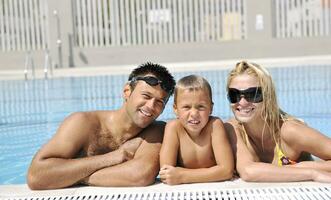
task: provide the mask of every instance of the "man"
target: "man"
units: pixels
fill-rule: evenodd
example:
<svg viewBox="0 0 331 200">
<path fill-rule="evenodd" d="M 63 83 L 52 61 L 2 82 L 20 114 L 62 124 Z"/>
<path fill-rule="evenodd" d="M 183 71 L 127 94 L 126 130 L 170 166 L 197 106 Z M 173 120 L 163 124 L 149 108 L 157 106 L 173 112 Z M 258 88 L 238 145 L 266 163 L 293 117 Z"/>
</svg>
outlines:
<svg viewBox="0 0 331 200">
<path fill-rule="evenodd" d="M 165 122 L 154 121 L 161 114 L 170 95 L 172 95 L 175 84 L 173 76 L 168 72 L 166 68 L 157 64 L 149 63 L 145 63 L 132 71 L 127 82 L 123 90 L 124 103 L 119 110 L 105 111 L 79 112 L 73 114 L 66 118 L 57 131 L 53 138 L 46 144 L 41 149 L 35 156 L 28 171 L 27 180 L 28 186 L 32 189 L 53 189 L 66 187 L 77 184 L 84 184 L 98 186 L 143 186 L 153 184 L 159 169 L 159 152 L 162 140 Z"/>
</svg>

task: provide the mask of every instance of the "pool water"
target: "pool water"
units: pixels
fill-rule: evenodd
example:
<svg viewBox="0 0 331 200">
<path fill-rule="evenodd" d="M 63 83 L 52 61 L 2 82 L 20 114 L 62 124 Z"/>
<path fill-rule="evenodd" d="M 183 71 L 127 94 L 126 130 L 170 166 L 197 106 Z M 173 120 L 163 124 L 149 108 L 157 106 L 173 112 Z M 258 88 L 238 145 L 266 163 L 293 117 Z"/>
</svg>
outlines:
<svg viewBox="0 0 331 200">
<path fill-rule="evenodd" d="M 34 154 L 55 133 L 60 122 L 71 113 L 76 111 L 107 110 L 119 108 L 122 104 L 122 98 L 121 94 L 122 88 L 127 79 L 128 75 L 120 75 L 110 76 L 64 78 L 59 78 L 46 80 L 12 81 L 0 81 L 0 184 L 21 184 L 26 183 L 25 177 L 27 169 Z M 311 126 L 330 137 L 331 133 L 331 65 L 308 65 L 297 67 L 273 68 L 269 69 L 276 85 L 279 103 L 283 110 L 293 115 L 303 119 Z M 216 70 L 214 71 L 197 71 L 174 73 L 176 80 L 185 75 L 192 74 L 199 74 L 208 79 L 212 87 L 214 106 L 213 115 L 219 116 L 224 120 L 232 116 L 226 96 L 225 87 L 228 70 Z M 172 109 L 172 97 L 159 119 L 165 121 L 174 117 Z"/>
</svg>

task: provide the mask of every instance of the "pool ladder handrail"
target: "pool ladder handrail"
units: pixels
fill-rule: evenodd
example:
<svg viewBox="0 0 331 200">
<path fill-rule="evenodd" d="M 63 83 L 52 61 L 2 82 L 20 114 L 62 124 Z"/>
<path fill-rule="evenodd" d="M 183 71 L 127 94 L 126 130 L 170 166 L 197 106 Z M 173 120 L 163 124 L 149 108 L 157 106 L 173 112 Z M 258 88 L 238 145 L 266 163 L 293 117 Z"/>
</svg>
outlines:
<svg viewBox="0 0 331 200">
<path fill-rule="evenodd" d="M 27 51 L 29 52 L 26 55 L 25 63 L 24 74 L 25 80 L 28 80 L 28 74 L 30 67 L 32 71 L 32 76 L 34 80 L 35 76 L 35 70 L 34 61 L 32 56 L 31 51 Z"/>
<path fill-rule="evenodd" d="M 35 69 L 34 60 L 31 51 L 28 51 L 28 52 L 26 55 L 24 71 L 24 74 L 25 80 L 28 80 L 28 76 L 30 68 L 32 71 L 32 78 L 35 79 Z M 44 70 L 44 78 L 47 79 L 49 78 L 48 72 L 50 72 L 50 76 L 53 76 L 53 65 L 51 57 L 48 50 L 45 50 L 45 55 Z"/>
<path fill-rule="evenodd" d="M 45 56 L 44 71 L 44 78 L 47 79 L 48 79 L 48 72 L 50 72 L 50 75 L 53 76 L 53 65 L 51 57 L 49 54 L 49 50 L 46 50 L 45 52 Z"/>
</svg>

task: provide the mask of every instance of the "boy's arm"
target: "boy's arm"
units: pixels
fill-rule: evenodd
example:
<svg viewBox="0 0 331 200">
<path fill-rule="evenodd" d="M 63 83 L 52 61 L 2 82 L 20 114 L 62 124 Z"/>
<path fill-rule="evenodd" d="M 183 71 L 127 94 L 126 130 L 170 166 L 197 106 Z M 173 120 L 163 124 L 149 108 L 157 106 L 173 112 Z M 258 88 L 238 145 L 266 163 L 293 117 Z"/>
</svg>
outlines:
<svg viewBox="0 0 331 200">
<path fill-rule="evenodd" d="M 217 165 L 207 168 L 192 169 L 184 168 L 179 167 L 165 166 L 165 173 L 166 179 L 166 183 L 172 185 L 183 183 L 208 182 L 218 181 L 225 180 L 232 178 L 234 167 L 233 157 L 231 148 L 221 120 L 217 118 L 215 118 L 209 123 L 213 123 L 211 125 L 212 134 L 211 132 L 212 140 L 211 139 L 213 150 Z"/>
<path fill-rule="evenodd" d="M 85 183 L 96 186 L 144 186 L 149 185 L 154 183 L 159 170 L 159 153 L 161 146 L 164 128 L 164 123 L 158 122 L 160 123 L 155 122 L 143 131 L 140 136 L 143 138 L 143 141 L 138 148 L 135 154 L 133 159 L 123 163 L 113 166 L 98 170 L 91 175 L 85 179 Z"/>
<path fill-rule="evenodd" d="M 176 120 L 172 120 L 166 124 L 163 141 L 160 153 L 160 165 L 161 169 L 164 165 L 168 165 L 175 166 L 177 165 L 177 159 L 179 144 L 179 142 L 176 128 L 177 124 Z"/>
<path fill-rule="evenodd" d="M 40 151 L 36 154 L 31 163 L 27 176 L 27 180 L 28 186 L 32 189 L 48 189 L 61 188 L 73 185 L 94 172 L 102 168 L 117 164 L 123 162 L 123 156 L 122 152 L 118 151 L 111 152 L 107 154 L 83 158 L 74 158 L 79 152 L 87 141 L 91 130 L 92 122 L 87 113 L 75 113 L 65 119 L 52 139 L 40 149 Z"/>
<path fill-rule="evenodd" d="M 213 122 L 212 130 L 212 142 L 213 150 L 215 158 L 217 164 L 215 167 L 216 172 L 216 176 L 212 179 L 217 180 L 222 180 L 231 179 L 233 175 L 234 169 L 234 158 L 231 146 L 226 132 L 224 126 L 223 122 L 218 118 L 215 118 Z"/>
</svg>

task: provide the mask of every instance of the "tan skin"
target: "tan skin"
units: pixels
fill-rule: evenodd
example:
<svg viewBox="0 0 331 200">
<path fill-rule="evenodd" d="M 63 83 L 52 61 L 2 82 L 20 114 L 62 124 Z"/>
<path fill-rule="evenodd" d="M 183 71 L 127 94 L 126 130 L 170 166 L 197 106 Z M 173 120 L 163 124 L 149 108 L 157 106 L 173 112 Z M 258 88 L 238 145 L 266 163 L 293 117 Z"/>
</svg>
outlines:
<svg viewBox="0 0 331 200">
<path fill-rule="evenodd" d="M 119 110 L 109 111 L 77 112 L 67 117 L 61 125 L 52 139 L 40 149 L 33 159 L 27 175 L 28 186 L 32 189 L 49 189 L 62 188 L 81 183 L 98 186 L 143 186 L 153 184 L 159 169 L 159 152 L 161 145 L 165 123 L 154 121 L 163 111 L 167 93 L 161 89 L 159 85 L 153 87 L 142 81 L 138 81 L 134 91 L 127 83 L 123 90 L 124 104 Z"/>
<path fill-rule="evenodd" d="M 282 122 L 280 134 L 281 140 L 281 148 L 286 156 L 295 161 L 302 161 L 296 164 L 278 167 L 277 162 L 276 145 L 267 129 L 263 135 L 262 133 L 264 122 L 261 117 L 261 111 L 262 103 L 254 103 L 248 102 L 244 97 L 237 103 L 231 104 L 231 108 L 236 118 L 244 123 L 245 130 L 248 136 L 248 143 L 246 145 L 238 129 L 240 125 L 236 119 L 230 119 L 225 125 L 226 129 L 229 136 L 236 160 L 236 169 L 242 179 L 246 181 L 269 182 L 307 181 L 327 182 L 331 183 L 331 139 L 325 136 L 318 131 L 302 123 L 293 120 Z M 252 87 L 260 86 L 256 77 L 246 74 L 235 76 L 228 87 L 243 90 Z M 311 161 L 311 154 L 322 159 L 322 161 Z M 262 139 L 264 144 L 262 147 Z"/>
<path fill-rule="evenodd" d="M 212 104 L 208 92 L 201 90 L 196 91 L 180 90 L 177 97 L 177 102 L 173 107 L 178 118 L 167 123 L 163 142 L 160 154 L 160 163 L 161 169 L 159 174 L 162 182 L 172 185 L 186 183 L 219 181 L 229 179 L 232 177 L 234 165 L 230 144 L 226 135 L 223 123 L 219 118 L 210 116 L 212 109 Z"/>
</svg>

